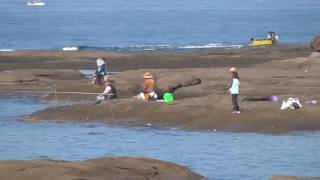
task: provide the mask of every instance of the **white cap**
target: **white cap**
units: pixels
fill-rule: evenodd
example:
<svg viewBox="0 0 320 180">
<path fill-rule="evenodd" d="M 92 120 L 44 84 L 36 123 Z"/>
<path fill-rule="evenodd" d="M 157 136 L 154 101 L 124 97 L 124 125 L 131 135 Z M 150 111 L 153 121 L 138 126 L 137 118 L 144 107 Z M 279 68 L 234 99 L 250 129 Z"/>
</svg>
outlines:
<svg viewBox="0 0 320 180">
<path fill-rule="evenodd" d="M 97 66 L 101 66 L 101 65 L 105 64 L 105 61 L 101 58 L 99 58 L 95 61 L 97 62 Z"/>
</svg>

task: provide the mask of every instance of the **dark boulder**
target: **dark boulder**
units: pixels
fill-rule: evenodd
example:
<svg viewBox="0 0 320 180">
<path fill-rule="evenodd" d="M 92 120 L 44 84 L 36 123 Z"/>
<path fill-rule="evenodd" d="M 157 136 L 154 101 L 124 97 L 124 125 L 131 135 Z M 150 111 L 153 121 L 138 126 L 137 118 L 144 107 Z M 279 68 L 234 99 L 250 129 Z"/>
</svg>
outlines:
<svg viewBox="0 0 320 180">
<path fill-rule="evenodd" d="M 184 79 L 178 82 L 179 81 L 171 81 L 173 82 L 169 83 L 168 90 L 170 92 L 174 92 L 178 89 L 183 87 L 187 87 L 201 84 L 201 79 L 199 78 L 192 78 L 188 79 L 189 78 L 185 79 Z"/>
<path fill-rule="evenodd" d="M 315 51 L 320 52 L 320 35 L 318 35 L 311 43 L 311 48 Z"/>
</svg>

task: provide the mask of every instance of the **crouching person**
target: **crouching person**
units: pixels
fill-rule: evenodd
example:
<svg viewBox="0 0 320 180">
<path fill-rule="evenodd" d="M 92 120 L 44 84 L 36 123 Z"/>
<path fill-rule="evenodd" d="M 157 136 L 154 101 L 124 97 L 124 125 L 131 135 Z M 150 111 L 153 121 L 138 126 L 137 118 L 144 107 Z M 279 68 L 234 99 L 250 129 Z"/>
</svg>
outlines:
<svg viewBox="0 0 320 180">
<path fill-rule="evenodd" d="M 97 62 L 97 69 L 92 80 L 92 84 L 95 85 L 102 85 L 104 83 L 103 80 L 104 76 L 106 76 L 110 73 L 109 72 L 106 65 L 105 61 L 101 58 L 98 58 L 96 62 Z"/>
<path fill-rule="evenodd" d="M 105 75 L 104 80 L 106 86 L 104 92 L 100 94 L 96 97 L 96 101 L 97 100 L 95 104 L 98 104 L 102 102 L 103 101 L 113 99 L 117 97 L 117 94 L 115 86 L 113 85 L 113 81 L 109 78 L 106 76 Z"/>
<path fill-rule="evenodd" d="M 157 96 L 158 98 L 156 91 L 156 87 L 155 81 L 153 75 L 149 72 L 147 72 L 143 74 L 144 80 L 144 85 L 143 89 L 138 96 L 136 96 L 137 99 L 141 99 L 147 101 L 153 100 L 157 100 Z"/>
</svg>

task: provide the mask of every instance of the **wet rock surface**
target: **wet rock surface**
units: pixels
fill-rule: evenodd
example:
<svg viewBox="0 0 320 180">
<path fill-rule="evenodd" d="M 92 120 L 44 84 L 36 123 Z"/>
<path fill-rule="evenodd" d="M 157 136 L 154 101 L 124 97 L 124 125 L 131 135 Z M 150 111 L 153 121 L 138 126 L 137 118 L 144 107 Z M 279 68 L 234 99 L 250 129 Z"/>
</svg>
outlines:
<svg viewBox="0 0 320 180">
<path fill-rule="evenodd" d="M 163 179 L 186 180 L 205 180 L 204 177 L 191 171 L 187 168 L 172 163 L 145 158 L 116 157 L 118 158 L 103 158 L 92 160 L 72 162 L 52 160 L 37 160 L 15 161 L 0 161 L 0 179 L 11 180 L 23 179 L 26 180 L 42 180 L 46 179 L 73 180 L 118 180 L 159 180 Z"/>
<path fill-rule="evenodd" d="M 53 108 L 38 112 L 25 118 L 30 121 L 40 121 L 44 120 L 85 122 L 98 120 L 109 123 L 137 126 L 144 126 L 150 122 L 155 127 L 173 127 L 196 130 L 215 130 L 220 131 L 278 133 L 303 130 L 320 130 L 320 125 L 318 104 L 304 104 L 303 109 L 280 111 L 281 100 L 291 96 L 298 97 L 301 101 L 316 100 L 320 98 L 319 87 L 319 77 L 320 57 L 305 47 L 272 47 L 270 48 L 257 48 L 234 50 L 232 54 L 223 51 L 217 52 L 174 54 L 119 54 L 103 52 L 74 52 L 70 53 L 64 52 L 40 52 L 34 53 L 22 52 L 0 53 L 0 60 L 1 68 L 6 67 L 5 71 L 13 71 L 13 76 L 8 78 L 15 78 L 17 74 L 25 74 L 18 77 L 28 78 L 21 82 L 14 80 L 9 83 L 1 82 L 0 91 L 32 90 L 51 92 L 43 101 L 64 102 L 73 102 L 77 104 L 68 106 Z M 105 85 L 97 86 L 92 85 L 90 79 L 81 76 L 77 70 L 81 69 L 95 68 L 95 63 L 94 57 L 106 57 L 110 69 L 123 69 L 118 73 L 114 73 L 111 77 L 115 82 L 119 98 L 93 106 L 96 96 L 104 90 Z M 174 89 L 175 102 L 171 105 L 167 105 L 162 102 L 146 102 L 134 100 L 132 96 L 136 95 L 143 82 L 142 74 L 148 71 L 156 75 L 157 87 L 163 92 L 170 92 Z M 231 76 L 229 72 L 229 67 L 237 66 L 241 81 L 241 85 L 239 101 L 246 97 L 258 97 L 279 96 L 280 102 L 240 102 L 241 114 L 237 115 L 230 113 L 232 105 L 228 88 L 231 82 Z M 21 63 L 26 61 L 25 57 L 39 68 L 21 69 Z M 207 66 L 202 68 L 199 64 L 199 60 L 204 58 Z M 171 61 L 180 64 L 178 68 L 172 68 Z M 151 61 L 155 66 L 154 70 L 147 67 Z M 135 64 L 139 64 L 141 68 L 132 70 Z M 48 65 L 54 63 L 55 69 Z M 70 69 L 64 69 L 73 63 Z M 88 67 L 84 68 L 84 64 L 88 64 Z M 53 92 L 67 92 L 54 94 Z M 7 58 L 11 59 L 9 64 Z"/>
</svg>

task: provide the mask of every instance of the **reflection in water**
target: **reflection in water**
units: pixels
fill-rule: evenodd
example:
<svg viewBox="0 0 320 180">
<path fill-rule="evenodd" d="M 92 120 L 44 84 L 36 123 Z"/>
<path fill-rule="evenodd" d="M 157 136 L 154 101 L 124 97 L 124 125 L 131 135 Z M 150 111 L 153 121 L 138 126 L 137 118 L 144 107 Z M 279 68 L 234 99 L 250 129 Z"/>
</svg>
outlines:
<svg viewBox="0 0 320 180">
<path fill-rule="evenodd" d="M 173 162 L 184 165 L 209 178 L 222 179 L 266 179 L 273 175 L 320 176 L 320 133 L 313 133 L 309 132 L 280 135 L 271 135 L 248 133 L 195 132 L 189 131 L 165 130 L 146 128 L 124 128 L 107 126 L 96 123 L 85 123 L 81 124 L 67 123 L 29 123 L 19 120 L 18 116 L 25 115 L 48 107 L 48 105 L 39 104 L 30 98 L 0 98 L 0 160 L 21 159 L 43 159 L 82 160 L 110 156 L 144 156 Z"/>
</svg>

